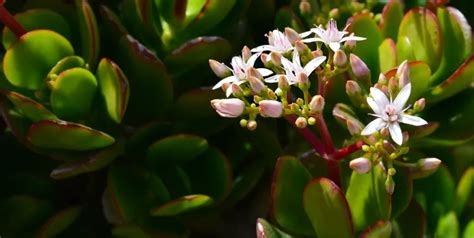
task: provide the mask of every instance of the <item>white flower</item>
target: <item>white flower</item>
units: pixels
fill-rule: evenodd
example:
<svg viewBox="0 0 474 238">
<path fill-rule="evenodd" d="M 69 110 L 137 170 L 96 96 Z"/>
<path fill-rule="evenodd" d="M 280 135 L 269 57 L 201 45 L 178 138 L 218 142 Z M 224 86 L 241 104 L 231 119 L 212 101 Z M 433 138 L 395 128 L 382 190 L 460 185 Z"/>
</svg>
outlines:
<svg viewBox="0 0 474 238">
<path fill-rule="evenodd" d="M 360 174 L 364 174 L 369 172 L 372 166 L 371 161 L 365 158 L 361 157 L 359 158 L 358 158 L 351 160 L 349 165 L 351 169 Z"/>
<path fill-rule="evenodd" d="M 290 41 L 288 37 L 282 32 L 278 30 L 272 30 L 274 31 L 268 33 L 268 35 L 266 35 L 268 38 L 269 45 L 265 45 L 259 46 L 251 50 L 253 52 L 259 52 L 268 51 L 280 53 L 285 53 L 293 49 L 293 46 Z"/>
<path fill-rule="evenodd" d="M 347 26 L 343 31 L 339 31 L 335 20 L 331 19 L 328 24 L 328 26 L 326 30 L 320 26 L 315 28 L 310 29 L 310 31 L 304 32 L 299 35 L 303 38 L 305 38 L 313 33 L 317 35 L 313 38 L 308 38 L 302 41 L 306 43 L 313 42 L 322 42 L 329 46 L 329 48 L 335 52 L 339 49 L 342 42 L 349 41 L 359 41 L 367 39 L 363 37 L 353 36 L 344 36 L 349 33 L 346 30 Z"/>
<path fill-rule="evenodd" d="M 263 100 L 259 102 L 259 110 L 262 116 L 266 117 L 277 118 L 281 117 L 281 116 L 283 112 L 283 107 L 281 102 L 274 100 Z"/>
<path fill-rule="evenodd" d="M 219 115 L 223 117 L 232 118 L 239 117 L 243 112 L 245 108 L 245 104 L 242 100 L 234 98 L 230 98 L 232 99 L 215 99 L 211 101 L 211 105 L 216 111 Z"/>
<path fill-rule="evenodd" d="M 223 84 L 230 83 L 239 85 L 247 81 L 248 77 L 247 73 L 249 69 L 253 67 L 257 58 L 261 55 L 258 53 L 250 56 L 248 60 L 245 61 L 241 56 L 237 56 L 233 57 L 231 62 L 232 70 L 230 67 L 229 70 L 234 74 L 221 80 L 215 85 L 214 85 L 212 89 L 216 89 L 221 88 Z M 265 68 L 257 68 L 256 70 L 263 76 L 268 76 L 274 73 L 270 70 Z M 232 93 L 232 87 L 228 87 L 226 91 L 226 96 L 229 97 Z"/>
<path fill-rule="evenodd" d="M 303 67 L 301 64 L 299 53 L 295 50 L 293 53 L 292 61 L 290 61 L 284 57 L 280 58 L 285 72 L 285 76 L 287 80 L 290 85 L 297 83 L 299 75 L 302 74 L 306 76 L 306 78 L 319 66 L 326 60 L 326 56 L 320 56 L 315 58 L 310 61 Z M 281 75 L 275 75 L 265 79 L 265 82 L 270 83 L 277 83 Z"/>
<path fill-rule="evenodd" d="M 428 124 L 425 120 L 419 117 L 405 114 L 404 111 L 409 109 L 404 107 L 411 93 L 411 83 L 407 83 L 401 90 L 393 101 L 388 99 L 386 95 L 380 90 L 374 87 L 370 88 L 371 97 L 367 97 L 367 102 L 375 114 L 370 114 L 377 117 L 377 118 L 368 124 L 361 133 L 363 135 L 369 135 L 383 128 L 388 128 L 393 141 L 400 145 L 403 143 L 403 135 L 399 123 L 403 123 L 418 126 Z"/>
</svg>

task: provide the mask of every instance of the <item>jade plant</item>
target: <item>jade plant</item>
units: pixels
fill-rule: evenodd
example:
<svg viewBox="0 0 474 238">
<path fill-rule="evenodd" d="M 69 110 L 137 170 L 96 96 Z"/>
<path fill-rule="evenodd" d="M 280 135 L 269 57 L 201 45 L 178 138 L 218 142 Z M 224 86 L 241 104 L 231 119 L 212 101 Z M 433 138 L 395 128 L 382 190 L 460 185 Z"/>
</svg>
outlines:
<svg viewBox="0 0 474 238">
<path fill-rule="evenodd" d="M 419 6 L 405 10 L 401 1 L 388 1 L 380 14 L 371 12 L 371 1 L 365 5 L 355 2 L 340 8 L 336 6 L 326 14 L 324 10 L 331 2 L 299 1 L 300 22 L 296 13 L 291 23 L 315 23 L 315 27 L 300 32 L 287 26 L 283 32 L 277 29 L 266 34 L 269 43 L 252 48 L 244 47 L 241 56 L 233 57 L 229 66 L 215 60 L 209 60 L 210 66 L 221 79 L 212 89 L 225 91 L 226 97 L 210 101 L 211 105 L 222 118 L 240 118 L 240 126 L 251 131 L 256 129 L 265 118 L 283 118 L 293 126 L 306 145 L 294 149 L 295 143 L 287 145 L 293 156 L 281 154 L 274 168 L 268 215 L 270 223 L 263 218 L 257 220 L 256 232 L 258 237 L 405 237 L 422 237 L 426 236 L 445 237 L 472 236 L 474 221 L 472 217 L 472 162 L 458 149 L 472 146 L 473 131 L 468 124 L 472 108 L 473 58 L 471 28 L 459 10 L 434 1 L 425 7 Z M 342 12 L 351 14 L 341 31 L 334 19 L 327 17 L 341 17 Z M 454 160 L 469 160 L 460 163 L 464 167 L 456 168 Z M 459 180 L 457 186 L 451 174 L 456 173 Z M 288 133 L 291 140 L 297 140 L 297 135 Z M 328 24 L 319 24 L 326 19 Z"/>
</svg>

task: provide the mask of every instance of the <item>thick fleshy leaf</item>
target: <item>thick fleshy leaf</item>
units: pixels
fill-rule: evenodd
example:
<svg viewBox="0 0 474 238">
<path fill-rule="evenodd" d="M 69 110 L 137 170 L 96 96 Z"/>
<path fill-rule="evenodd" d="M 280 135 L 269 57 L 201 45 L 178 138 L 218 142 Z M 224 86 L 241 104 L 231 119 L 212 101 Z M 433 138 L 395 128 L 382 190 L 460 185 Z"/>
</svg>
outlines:
<svg viewBox="0 0 474 238">
<path fill-rule="evenodd" d="M 34 122 L 45 120 L 53 120 L 58 119 L 55 115 L 41 104 L 37 102 L 32 99 L 22 95 L 15 92 L 6 92 L 6 96 L 15 106 L 20 112 Z"/>
<path fill-rule="evenodd" d="M 474 219 L 471 219 L 469 223 L 467 224 L 465 229 L 464 230 L 462 238 L 467 238 L 474 237 Z"/>
<path fill-rule="evenodd" d="M 360 236 L 360 238 L 390 238 L 391 236 L 392 230 L 392 226 L 390 222 L 386 221 L 379 221 L 371 226 L 365 230 L 364 230 Z"/>
<path fill-rule="evenodd" d="M 367 174 L 360 174 L 353 171 L 346 194 L 347 200 L 351 209 L 354 225 L 358 232 L 380 220 L 389 220 L 391 209 L 391 197 L 387 192 L 385 188 L 385 182 L 386 176 L 384 170 L 381 166 L 377 165 Z"/>
<path fill-rule="evenodd" d="M 273 226 L 265 220 L 263 218 L 259 218 L 257 219 L 256 230 L 257 238 L 290 238 L 291 236 L 287 234 L 284 233 L 277 228 Z"/>
<path fill-rule="evenodd" d="M 186 173 L 181 167 L 175 166 L 168 166 L 159 170 L 157 174 L 162 178 L 163 182 L 167 188 L 172 198 L 176 198 L 191 194 L 192 194 L 191 182 L 188 175 Z"/>
<path fill-rule="evenodd" d="M 441 62 L 439 68 L 434 72 L 432 77 L 434 82 L 439 82 L 445 79 L 456 70 L 463 61 L 465 57 L 464 56 L 466 44 L 463 32 L 462 27 L 456 19 L 447 9 L 443 8 L 437 8 L 437 14 L 442 32 L 443 39 L 444 45 Z"/>
<path fill-rule="evenodd" d="M 393 177 L 395 184 L 395 189 L 392 195 L 392 206 L 391 217 L 392 219 L 397 217 L 406 210 L 412 200 L 413 190 L 413 182 L 409 172 L 402 168 L 397 168 L 397 174 Z"/>
<path fill-rule="evenodd" d="M 447 79 L 442 83 L 434 88 L 427 97 L 427 102 L 434 103 L 443 100 L 450 97 L 463 90 L 467 87 L 474 82 L 474 77 L 471 76 L 474 75 L 474 53 Z"/>
<path fill-rule="evenodd" d="M 298 160 L 293 157 L 280 157 L 275 166 L 271 194 L 272 202 L 271 213 L 276 222 L 284 229 L 292 233 L 309 236 L 314 235 L 314 231 L 308 216 L 305 211 L 303 205 L 303 195 L 306 184 L 311 180 L 311 175 Z"/>
<path fill-rule="evenodd" d="M 108 186 L 103 199 L 108 202 L 111 206 L 110 208 L 116 216 L 119 223 L 127 223 L 140 220 L 149 215 L 149 212 L 152 207 L 158 206 L 170 200 L 170 196 L 165 186 L 159 177 L 148 171 L 123 164 L 114 164 L 110 169 L 108 175 Z"/>
<path fill-rule="evenodd" d="M 400 0 L 389 0 L 384 7 L 382 13 L 382 17 L 381 21 L 379 25 L 383 34 L 384 38 L 390 38 L 396 42 L 397 40 L 399 26 L 401 21 L 403 17 L 403 6 Z"/>
<path fill-rule="evenodd" d="M 429 177 L 424 179 L 414 180 L 414 197 L 420 204 L 426 212 L 430 229 L 434 230 L 436 228 L 438 221 L 441 217 L 443 215 L 450 211 L 453 206 L 455 195 L 455 182 L 447 168 L 445 166 L 441 165 L 436 172 Z M 431 195 L 433 194 L 438 194 L 435 196 Z"/>
<path fill-rule="evenodd" d="M 173 87 L 166 69 L 161 60 L 157 58 L 155 54 L 150 51 L 129 35 L 120 38 L 119 56 L 116 61 L 121 67 L 125 75 L 134 75 L 128 78 L 131 90 L 130 98 L 126 118 L 131 121 L 137 123 L 156 119 L 164 115 L 171 103 L 173 98 Z"/>
<path fill-rule="evenodd" d="M 104 98 L 106 107 L 109 115 L 116 123 L 120 123 L 124 116 L 127 108 L 130 91 L 129 83 L 127 78 L 118 65 L 109 59 L 103 58 L 100 62 L 96 73 L 99 86 L 103 99 Z"/>
<path fill-rule="evenodd" d="M 442 50 L 442 38 L 440 25 L 436 15 L 429 10 L 424 8 L 413 8 L 403 17 L 398 34 L 398 43 L 405 40 L 411 44 L 411 49 L 416 60 L 424 61 L 428 64 L 433 72 L 437 69 L 441 60 Z M 410 60 L 409 53 L 397 46 L 398 50 L 398 61 L 400 63 L 406 59 Z"/>
<path fill-rule="evenodd" d="M 125 224 L 117 226 L 112 229 L 112 233 L 113 237 L 122 238 L 152 238 L 156 237 L 177 238 L 184 238 L 189 237 L 189 232 L 184 225 L 174 219 L 167 217 L 162 218 L 157 216 L 156 218 L 148 219 L 140 225 Z"/>
<path fill-rule="evenodd" d="M 468 21 L 461 11 L 453 7 L 449 6 L 445 8 L 447 9 L 449 13 L 451 18 L 450 19 L 451 21 L 455 21 L 458 23 L 457 24 L 453 22 L 454 25 L 458 25 L 460 27 L 463 34 L 464 40 L 464 58 L 465 58 L 469 57 L 472 53 L 473 45 L 472 32 L 472 28 L 470 25 Z"/>
<path fill-rule="evenodd" d="M 379 57 L 379 63 L 381 72 L 384 73 L 393 68 L 397 66 L 397 51 L 395 43 L 392 39 L 388 38 L 386 38 L 379 47 L 378 51 Z"/>
<path fill-rule="evenodd" d="M 380 69 L 379 62 L 378 46 L 383 42 L 382 34 L 379 29 L 377 25 L 373 19 L 369 14 L 359 14 L 350 18 L 348 22 L 351 24 L 349 30 L 357 36 L 368 38 L 366 40 L 357 42 L 357 47 L 355 47 L 353 53 L 360 57 L 367 65 L 371 72 L 371 78 L 373 82 L 377 80 L 379 73 L 378 69 Z"/>
<path fill-rule="evenodd" d="M 264 165 L 263 167 L 264 162 L 261 160 L 256 160 L 246 166 L 238 172 L 235 178 L 232 186 L 232 190 L 229 195 L 224 204 L 229 207 L 231 207 L 241 200 L 245 198 L 252 190 L 256 185 L 264 173 Z"/>
<path fill-rule="evenodd" d="M 62 164 L 56 168 L 50 173 L 50 177 L 57 179 L 64 179 L 79 175 L 81 174 L 99 170 L 107 166 L 119 156 L 124 153 L 124 147 L 123 142 L 120 138 L 112 145 L 102 150 L 95 152 L 88 156 L 84 159 L 79 161 L 74 161 Z"/>
<path fill-rule="evenodd" d="M 198 194 L 199 195 L 190 195 L 175 199 L 167 202 L 159 207 L 152 208 L 151 213 L 152 216 L 174 216 L 182 214 L 191 211 L 210 206 L 213 202 L 212 198 L 206 195 L 202 195 Z"/>
<path fill-rule="evenodd" d="M 349 120 L 354 123 L 359 125 L 362 129 L 364 125 L 360 122 L 355 113 L 353 109 L 349 106 L 345 104 L 341 103 L 337 103 L 334 107 L 332 113 L 336 120 L 345 128 L 347 128 L 347 121 Z"/>
<path fill-rule="evenodd" d="M 55 237 L 70 226 L 73 222 L 77 219 L 81 212 L 81 207 L 77 206 L 73 206 L 75 207 L 70 207 L 60 211 L 55 214 L 42 226 L 38 232 L 35 237 L 40 238 L 50 238 Z"/>
<path fill-rule="evenodd" d="M 87 68 L 85 67 L 86 65 L 84 59 L 83 59 L 79 56 L 68 56 L 57 62 L 57 63 L 51 70 L 48 74 L 47 79 L 52 79 L 64 71 L 70 69 L 78 67 L 81 68 Z"/>
<path fill-rule="evenodd" d="M 161 43 L 161 39 L 159 37 L 162 33 L 161 22 L 155 22 L 161 17 L 156 10 L 158 9 L 154 5 L 154 1 L 150 0 L 125 0 L 120 2 L 119 9 L 119 13 L 122 20 L 124 24 L 131 33 L 133 35 L 143 43 L 149 46 L 157 45 L 155 43 Z M 139 25 L 142 27 L 135 27 Z"/>
<path fill-rule="evenodd" d="M 64 18 L 59 14 L 53 11 L 46 9 L 32 9 L 15 15 L 16 20 L 26 31 L 30 31 L 34 30 L 43 29 L 54 31 L 60 34 L 66 38 L 70 40 L 70 28 L 68 24 Z M 16 36 L 11 30 L 6 27 L 4 27 L 2 35 L 2 40 L 4 48 L 7 49 L 19 39 Z"/>
<path fill-rule="evenodd" d="M 199 155 L 205 151 L 209 146 L 206 139 L 198 136 L 192 135 L 181 134 L 179 135 L 175 135 L 161 139 L 150 145 L 147 151 L 147 163 L 153 168 L 158 168 L 164 164 L 176 164 L 181 165 L 185 164 L 194 159 Z"/>
<path fill-rule="evenodd" d="M 425 62 L 419 61 L 413 61 L 408 63 L 409 67 L 409 72 L 410 80 L 412 87 L 411 93 L 409 98 L 408 103 L 412 103 L 419 98 L 425 93 L 429 90 L 430 85 L 432 84 L 431 75 L 431 70 L 429 66 Z M 384 75 L 388 78 L 395 76 L 397 68 L 393 68 Z M 426 101 L 430 102 L 429 100 Z"/>
<path fill-rule="evenodd" d="M 353 237 L 353 227 L 351 213 L 347 202 L 341 189 L 330 180 L 326 178 L 314 178 L 305 187 L 303 198 L 303 204 L 307 215 L 311 221 L 314 229 L 318 237 Z"/>
<path fill-rule="evenodd" d="M 70 122 L 54 120 L 44 120 L 32 124 L 27 133 L 27 137 L 29 142 L 38 147 L 48 149 L 61 149 L 81 151 L 96 149 L 108 146 L 114 143 L 115 139 L 105 133 L 80 124 Z M 59 138 L 58 135 L 62 135 Z"/>
<path fill-rule="evenodd" d="M 397 226 L 394 226 L 393 232 L 396 237 L 406 237 L 421 238 L 425 237 L 426 221 L 426 217 L 425 213 L 422 207 L 415 201 L 417 200 L 412 199 L 408 207 L 396 220 Z"/>
<path fill-rule="evenodd" d="M 48 82 L 51 90 L 50 102 L 53 111 L 59 118 L 69 120 L 75 120 L 86 117 L 89 113 L 96 93 L 98 85 L 96 77 L 88 70 L 83 68 L 74 68 L 62 72 L 55 79 Z"/>
<path fill-rule="evenodd" d="M 194 194 L 203 194 L 208 195 L 213 198 L 214 202 L 218 204 L 226 198 L 230 192 L 232 187 L 232 170 L 228 159 L 218 150 L 214 148 L 209 148 L 206 152 L 200 155 L 183 168 L 188 175 L 191 182 L 191 189 Z"/>
<path fill-rule="evenodd" d="M 79 30 L 81 35 L 81 44 L 82 56 L 88 64 L 91 69 L 95 69 L 98 59 L 99 52 L 100 46 L 100 37 L 97 23 L 95 15 L 92 9 L 87 0 L 75 0 L 76 2 L 77 13 L 79 26 Z"/>
<path fill-rule="evenodd" d="M 435 233 L 435 237 L 452 238 L 458 238 L 459 236 L 459 224 L 458 219 L 455 212 L 452 211 L 442 216 L 438 221 L 437 227 Z"/>
<path fill-rule="evenodd" d="M 463 174 L 457 185 L 456 191 L 455 204 L 455 210 L 458 215 L 461 215 L 466 205 L 467 205 L 468 201 L 473 201 L 469 199 L 474 198 L 474 167 L 469 167 Z"/>
<path fill-rule="evenodd" d="M 50 70 L 57 62 L 63 58 L 74 54 L 74 49 L 68 40 L 59 34 L 55 32 L 47 30 L 34 30 L 25 34 L 14 44 L 7 50 L 3 60 L 3 69 L 7 79 L 13 85 L 22 88 L 34 90 L 46 87 L 45 80 L 44 80 Z"/>
</svg>

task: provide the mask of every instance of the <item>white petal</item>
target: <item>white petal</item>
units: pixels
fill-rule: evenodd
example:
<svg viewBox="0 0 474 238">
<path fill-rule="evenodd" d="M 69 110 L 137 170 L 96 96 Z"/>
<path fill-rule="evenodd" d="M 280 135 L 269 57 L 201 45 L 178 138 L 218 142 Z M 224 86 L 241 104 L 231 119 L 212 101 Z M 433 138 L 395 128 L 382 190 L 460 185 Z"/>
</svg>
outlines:
<svg viewBox="0 0 474 238">
<path fill-rule="evenodd" d="M 258 53 L 254 54 L 250 57 L 246 63 L 247 66 L 252 67 L 254 66 L 256 60 L 261 54 L 262 53 Z"/>
<path fill-rule="evenodd" d="M 256 70 L 265 77 L 265 76 L 269 76 L 269 75 L 273 74 L 273 71 L 270 70 L 265 68 L 257 68 Z"/>
<path fill-rule="evenodd" d="M 329 42 L 329 48 L 335 52 L 340 49 L 340 43 L 338 42 Z"/>
<path fill-rule="evenodd" d="M 411 83 L 408 83 L 401 89 L 394 101 L 393 104 L 398 112 L 402 111 L 404 106 L 408 100 L 410 96 L 411 92 Z"/>
<path fill-rule="evenodd" d="M 307 43 L 318 42 L 322 42 L 326 43 L 327 42 L 320 38 L 315 37 L 317 38 L 311 38 L 303 39 L 302 42 Z"/>
<path fill-rule="evenodd" d="M 340 42 L 349 41 L 347 40 L 358 41 L 366 40 L 366 38 L 364 37 L 353 36 L 350 36 L 342 38 Z"/>
<path fill-rule="evenodd" d="M 311 30 L 318 36 L 322 39 L 326 38 L 325 37 L 326 30 L 325 30 L 320 27 L 316 27 L 318 28 L 312 28 Z"/>
<path fill-rule="evenodd" d="M 305 38 L 310 35 L 313 34 L 313 31 L 309 30 L 311 31 L 307 31 L 299 34 L 299 35 L 301 38 Z"/>
<path fill-rule="evenodd" d="M 293 52 L 293 56 L 292 61 L 295 66 L 301 66 L 300 58 L 299 54 L 297 50 L 294 50 Z"/>
<path fill-rule="evenodd" d="M 362 130 L 361 135 L 370 135 L 386 126 L 386 122 L 384 122 L 381 118 L 377 118 L 371 122 Z"/>
<path fill-rule="evenodd" d="M 382 110 L 377 104 L 374 100 L 373 98 L 369 97 L 367 97 L 367 102 L 368 104 L 374 112 L 375 114 L 380 115 L 382 114 Z"/>
<path fill-rule="evenodd" d="M 226 97 L 229 97 L 232 93 L 232 86 L 229 86 L 226 90 Z"/>
<path fill-rule="evenodd" d="M 270 83 L 278 83 L 279 77 L 283 75 L 279 74 L 277 75 L 275 75 L 264 79 L 265 82 Z"/>
<path fill-rule="evenodd" d="M 227 77 L 221 80 L 215 85 L 214 85 L 212 89 L 214 90 L 221 87 L 223 84 L 238 81 L 237 77 L 235 76 L 231 76 Z"/>
<path fill-rule="evenodd" d="M 263 46 L 259 46 L 252 49 L 251 52 L 256 52 L 271 51 L 275 50 L 275 47 L 271 45 L 261 45 Z"/>
<path fill-rule="evenodd" d="M 403 135 L 400 127 L 398 123 L 396 122 L 389 124 L 389 130 L 392 140 L 399 145 L 402 145 L 403 141 Z"/>
<path fill-rule="evenodd" d="M 370 89 L 370 93 L 372 97 L 381 110 L 384 110 L 385 106 L 390 103 L 386 95 L 380 90 L 374 87 L 371 87 Z"/>
<path fill-rule="evenodd" d="M 419 117 L 410 115 L 402 114 L 400 114 L 399 117 L 398 121 L 402 123 L 409 124 L 409 125 L 420 126 L 428 124 L 425 120 Z"/>
<path fill-rule="evenodd" d="M 317 57 L 308 62 L 304 67 L 304 72 L 305 70 L 306 75 L 309 75 L 319 66 L 326 60 L 326 57 L 324 56 L 321 56 Z"/>
</svg>

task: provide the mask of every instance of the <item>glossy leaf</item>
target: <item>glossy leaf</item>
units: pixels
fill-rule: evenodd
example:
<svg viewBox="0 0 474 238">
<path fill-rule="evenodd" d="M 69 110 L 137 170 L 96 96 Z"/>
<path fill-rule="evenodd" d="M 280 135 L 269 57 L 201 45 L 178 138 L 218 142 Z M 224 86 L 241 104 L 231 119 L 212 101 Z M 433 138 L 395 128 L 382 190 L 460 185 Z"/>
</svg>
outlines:
<svg viewBox="0 0 474 238">
<path fill-rule="evenodd" d="M 28 142 L 29 141 L 35 146 L 46 149 L 61 149 L 81 151 L 96 149 L 108 146 L 114 143 L 115 139 L 101 131 L 98 131 L 84 125 L 70 122 L 53 120 L 44 120 L 32 124 L 27 133 Z M 62 135 L 59 138 L 58 135 Z"/>
<path fill-rule="evenodd" d="M 117 123 L 121 122 L 125 114 L 128 103 L 129 96 L 130 92 L 129 84 L 127 78 L 118 65 L 109 59 L 103 58 L 100 62 L 97 71 L 97 78 L 100 90 L 103 97 L 105 101 L 106 106 L 109 116 Z"/>
<path fill-rule="evenodd" d="M 184 169 L 188 175 L 191 182 L 191 189 L 194 194 L 203 194 L 211 196 L 215 203 L 220 203 L 227 197 L 231 190 L 232 184 L 232 170 L 228 159 L 218 150 L 214 148 L 209 148 L 208 150 L 189 163 Z"/>
<path fill-rule="evenodd" d="M 421 238 L 425 237 L 426 221 L 426 217 L 425 213 L 420 205 L 413 199 L 412 199 L 408 207 L 396 220 L 397 226 L 394 226 L 393 233 L 396 234 L 395 237 L 406 237 Z"/>
<path fill-rule="evenodd" d="M 303 198 L 303 204 L 307 215 L 311 221 L 314 229 L 318 237 L 353 237 L 353 227 L 351 213 L 347 202 L 341 189 L 330 180 L 326 178 L 314 178 L 305 187 Z"/>
<path fill-rule="evenodd" d="M 190 195 L 172 200 L 158 207 L 151 210 L 151 215 L 156 216 L 174 216 L 182 214 L 191 211 L 206 207 L 212 204 L 214 200 L 210 197 L 205 195 Z"/>
<path fill-rule="evenodd" d="M 198 136 L 192 135 L 181 134 L 179 135 L 175 135 L 161 139 L 150 145 L 147 151 L 147 162 L 151 167 L 157 168 L 161 165 L 166 164 L 175 164 L 182 165 L 187 163 L 195 158 L 200 154 L 204 152 L 209 146 L 206 139 Z"/>
<path fill-rule="evenodd" d="M 438 223 L 437 228 L 435 233 L 435 237 L 452 238 L 458 238 L 459 236 L 459 223 L 457 218 L 455 212 L 450 212 L 438 219 Z"/>
<path fill-rule="evenodd" d="M 181 197 L 187 195 L 192 194 L 191 182 L 188 175 L 186 173 L 181 167 L 175 166 L 168 166 L 160 169 L 157 173 L 162 178 L 163 182 L 166 186 L 172 198 Z"/>
<path fill-rule="evenodd" d="M 303 193 L 306 185 L 311 179 L 311 175 L 298 160 L 293 157 L 280 157 L 276 163 L 273 178 L 271 195 L 272 199 L 271 213 L 276 222 L 284 229 L 292 233 L 303 235 L 314 235 L 314 231 L 308 216 L 303 206 Z"/>
<path fill-rule="evenodd" d="M 350 31 L 354 32 L 356 36 L 364 37 L 368 38 L 366 40 L 357 42 L 357 47 L 354 48 L 353 53 L 360 57 L 366 64 L 371 71 L 371 76 L 372 82 L 377 81 L 379 73 L 378 69 L 380 69 L 379 62 L 378 46 L 383 42 L 382 34 L 379 29 L 375 22 L 369 14 L 358 14 L 349 19 L 350 27 Z"/>
<path fill-rule="evenodd" d="M 394 218 L 398 217 L 409 205 L 412 199 L 413 191 L 413 183 L 411 175 L 409 172 L 402 168 L 397 168 L 397 174 L 393 176 L 395 184 L 395 189 L 391 199 L 392 205 L 391 217 Z"/>
<path fill-rule="evenodd" d="M 403 17 L 398 34 L 398 41 L 406 40 L 410 43 L 415 59 L 426 62 L 430 67 L 433 72 L 437 69 L 441 60 L 442 50 L 442 38 L 440 25 L 436 15 L 429 10 L 424 8 L 413 8 Z M 410 59 L 409 55 L 403 50 L 399 48 L 398 54 L 399 56 L 399 63 L 406 59 Z"/>
<path fill-rule="evenodd" d="M 397 40 L 399 26 L 401 21 L 403 17 L 403 6 L 400 0 L 389 0 L 385 5 L 382 12 L 382 18 L 380 23 L 380 27 L 384 37 L 389 38 L 396 42 Z"/>
<path fill-rule="evenodd" d="M 255 187 L 264 173 L 263 161 L 257 160 L 246 166 L 235 176 L 234 182 L 232 186 L 232 190 L 229 195 L 224 204 L 227 206 L 231 207 L 241 200 L 245 198 Z"/>
<path fill-rule="evenodd" d="M 472 220 L 466 225 L 466 229 L 465 227 L 462 238 L 469 238 L 474 236 L 474 220 Z"/>
<path fill-rule="evenodd" d="M 48 220 L 40 229 L 36 236 L 38 238 L 50 238 L 55 237 L 70 226 L 73 222 L 77 219 L 81 212 L 81 207 L 77 206 L 73 206 L 75 207 L 70 207 L 60 211 L 55 214 L 50 218 Z"/>
<path fill-rule="evenodd" d="M 85 60 L 78 56 L 68 56 L 57 62 L 57 63 L 51 70 L 48 74 L 47 79 L 52 79 L 64 71 L 70 69 L 78 67 L 81 68 L 85 68 L 86 65 Z"/>
<path fill-rule="evenodd" d="M 463 174 L 457 185 L 456 191 L 455 202 L 455 210 L 458 215 L 461 215 L 470 198 L 474 198 L 474 167 L 471 167 L 467 169 L 466 170 Z"/>
<path fill-rule="evenodd" d="M 290 238 L 291 236 L 287 234 L 284 233 L 277 228 L 272 226 L 272 225 L 262 218 L 258 218 L 257 221 L 256 230 L 257 238 Z"/>
<path fill-rule="evenodd" d="M 51 92 L 50 101 L 53 112 L 59 117 L 63 119 L 76 120 L 79 118 L 83 118 L 89 114 L 97 89 L 98 85 L 96 77 L 88 70 L 83 68 L 74 68 L 62 72 L 53 80 L 49 81 Z"/>
<path fill-rule="evenodd" d="M 385 182 L 386 176 L 382 166 L 374 166 L 370 172 L 366 174 L 360 174 L 353 171 L 346 194 L 347 201 L 351 209 L 355 229 L 359 231 L 372 224 L 380 220 L 389 220 L 391 209 L 391 197 L 387 192 L 385 188 Z"/>
<path fill-rule="evenodd" d="M 414 101 L 418 99 L 425 93 L 426 93 L 432 83 L 431 77 L 431 71 L 429 66 L 425 62 L 419 61 L 409 62 L 409 71 L 410 81 L 412 85 L 412 89 L 410 97 L 408 101 L 410 103 L 414 103 Z M 392 69 L 386 73 L 386 77 L 389 78 L 395 75 L 397 69 Z"/>
<path fill-rule="evenodd" d="M 390 222 L 387 222 L 381 221 L 374 224 L 365 230 L 364 230 L 360 236 L 360 238 L 390 238 L 391 236 L 392 230 L 392 226 Z"/>
<path fill-rule="evenodd" d="M 392 39 L 388 38 L 386 38 L 379 47 L 378 51 L 379 57 L 379 63 L 381 72 L 384 73 L 398 65 L 397 61 L 397 51 L 395 43 Z"/>
<path fill-rule="evenodd" d="M 55 115 L 41 104 L 37 102 L 32 99 L 22 95 L 15 92 L 6 92 L 6 96 L 15 106 L 20 112 L 34 122 L 45 120 L 53 120 L 58 119 Z"/>
<path fill-rule="evenodd" d="M 46 85 L 44 80 L 50 70 L 57 62 L 63 58 L 74 54 L 74 49 L 67 39 L 55 32 L 47 30 L 35 30 L 25 34 L 14 44 L 8 49 L 4 57 L 3 70 L 9 82 L 15 86 L 33 90 L 44 88 Z"/>
<path fill-rule="evenodd" d="M 97 23 L 95 15 L 92 9 L 87 0 L 75 0 L 76 4 L 78 20 L 79 28 L 81 36 L 81 44 L 82 56 L 88 64 L 91 69 L 95 69 L 98 59 L 99 52 L 100 46 L 100 37 Z"/>
<path fill-rule="evenodd" d="M 29 31 L 41 29 L 51 30 L 60 34 L 66 38 L 70 39 L 70 29 L 69 25 L 63 17 L 59 14 L 55 12 L 48 9 L 32 9 L 15 15 L 16 20 L 25 30 Z M 6 27 L 4 27 L 2 35 L 2 40 L 4 48 L 7 49 L 16 42 L 18 38 L 11 30 Z"/>
<path fill-rule="evenodd" d="M 473 52 L 472 51 L 473 48 L 472 43 L 473 45 L 472 36 L 472 29 L 468 21 L 461 11 L 453 7 L 448 6 L 446 8 L 452 18 L 450 19 L 457 22 L 457 25 L 459 25 L 462 31 L 464 39 L 464 53 L 463 57 L 466 58 L 470 56 Z"/>
</svg>

